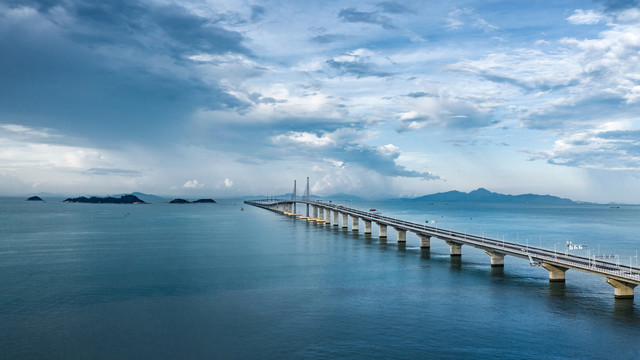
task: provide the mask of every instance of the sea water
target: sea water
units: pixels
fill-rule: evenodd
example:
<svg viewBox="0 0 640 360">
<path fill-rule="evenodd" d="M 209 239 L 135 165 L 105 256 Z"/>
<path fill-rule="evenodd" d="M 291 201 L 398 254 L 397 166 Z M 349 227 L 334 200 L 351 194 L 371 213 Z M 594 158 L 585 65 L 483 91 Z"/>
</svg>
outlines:
<svg viewBox="0 0 640 360">
<path fill-rule="evenodd" d="M 450 258 L 448 245 L 432 237 L 430 250 L 420 250 L 418 237 L 409 233 L 406 245 L 398 244 L 390 227 L 387 241 L 378 238 L 375 224 L 371 236 L 328 225 L 313 224 L 231 200 L 213 204 L 184 205 L 159 203 L 145 205 L 67 204 L 52 198 L 43 203 L 13 198 L 0 198 L 0 358 L 5 359 L 328 359 L 341 358 L 364 359 L 422 358 L 441 359 L 636 359 L 640 358 L 640 293 L 635 300 L 614 300 L 613 289 L 599 276 L 568 270 L 565 284 L 549 284 L 547 271 L 524 260 L 506 256 L 504 269 L 491 269 L 489 257 L 480 250 L 463 245 L 461 258 Z M 343 203 L 364 210 L 373 208 L 384 215 L 514 242 L 587 255 L 612 254 L 622 264 L 636 265 L 636 249 L 640 249 L 640 208 L 635 206 L 575 205 L 550 206 L 501 204 L 423 203 L 380 201 Z M 584 246 L 582 250 L 567 250 L 567 241 Z"/>
</svg>

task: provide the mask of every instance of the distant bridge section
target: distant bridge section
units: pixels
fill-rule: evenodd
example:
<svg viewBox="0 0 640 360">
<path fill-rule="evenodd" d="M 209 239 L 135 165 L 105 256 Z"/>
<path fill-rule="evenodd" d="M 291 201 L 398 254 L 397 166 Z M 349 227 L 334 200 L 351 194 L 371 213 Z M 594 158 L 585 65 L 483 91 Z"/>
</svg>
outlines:
<svg viewBox="0 0 640 360">
<path fill-rule="evenodd" d="M 352 218 L 352 231 L 359 232 L 359 221 L 364 222 L 364 234 L 371 234 L 371 224 L 376 223 L 379 227 L 380 238 L 387 238 L 387 226 L 395 229 L 397 233 L 397 242 L 402 243 L 406 242 L 406 232 L 414 232 L 420 239 L 421 248 L 426 249 L 430 248 L 431 237 L 443 240 L 450 246 L 450 256 L 462 256 L 462 245 L 468 245 L 483 250 L 491 257 L 491 267 L 504 267 L 504 257 L 508 255 L 526 259 L 533 265 L 545 268 L 549 273 L 549 282 L 565 282 L 565 272 L 569 269 L 574 269 L 602 276 L 614 289 L 615 298 L 634 298 L 634 287 L 640 284 L 640 268 L 631 266 L 623 266 L 611 262 L 575 255 L 558 253 L 557 251 L 515 243 L 443 229 L 384 216 L 375 213 L 319 201 L 299 200 L 261 200 L 245 201 L 245 203 L 277 212 L 288 216 L 298 216 L 303 220 L 336 226 L 348 229 L 348 217 Z M 294 212 L 297 203 L 307 205 L 307 215 L 302 215 Z"/>
</svg>

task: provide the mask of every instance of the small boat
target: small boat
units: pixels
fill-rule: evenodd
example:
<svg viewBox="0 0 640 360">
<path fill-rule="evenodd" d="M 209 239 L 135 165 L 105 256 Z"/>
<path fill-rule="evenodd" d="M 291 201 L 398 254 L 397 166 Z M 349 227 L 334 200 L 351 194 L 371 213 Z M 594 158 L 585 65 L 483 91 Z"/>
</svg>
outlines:
<svg viewBox="0 0 640 360">
<path fill-rule="evenodd" d="M 371 212 L 375 212 L 376 210 L 377 209 L 372 209 L 374 208 L 368 210 Z"/>
</svg>

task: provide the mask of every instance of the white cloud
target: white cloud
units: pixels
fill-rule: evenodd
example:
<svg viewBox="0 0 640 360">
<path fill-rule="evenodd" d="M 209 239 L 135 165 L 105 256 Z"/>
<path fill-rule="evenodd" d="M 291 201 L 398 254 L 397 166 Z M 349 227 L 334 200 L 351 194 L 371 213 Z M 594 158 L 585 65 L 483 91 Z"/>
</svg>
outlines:
<svg viewBox="0 0 640 360">
<path fill-rule="evenodd" d="M 231 188 L 234 184 L 234 183 L 231 179 L 227 178 L 225 178 L 224 181 L 224 186 L 227 188 Z"/>
<path fill-rule="evenodd" d="M 198 182 L 200 181 L 193 179 L 195 180 L 190 180 L 186 182 L 183 186 L 184 188 L 191 189 L 199 189 L 204 187 L 206 185 L 203 183 Z"/>
<path fill-rule="evenodd" d="M 305 132 L 298 132 L 292 131 L 285 135 L 278 135 L 272 138 L 272 141 L 277 144 L 294 144 L 305 145 L 315 147 L 323 147 L 333 145 L 335 145 L 335 142 L 330 134 L 323 134 L 319 136 L 313 133 Z"/>
<path fill-rule="evenodd" d="M 568 21 L 573 24 L 586 25 L 591 25 L 596 24 L 602 20 L 604 16 L 600 13 L 596 11 L 592 10 L 585 10 L 577 9 L 572 15 L 567 18 Z"/>
</svg>

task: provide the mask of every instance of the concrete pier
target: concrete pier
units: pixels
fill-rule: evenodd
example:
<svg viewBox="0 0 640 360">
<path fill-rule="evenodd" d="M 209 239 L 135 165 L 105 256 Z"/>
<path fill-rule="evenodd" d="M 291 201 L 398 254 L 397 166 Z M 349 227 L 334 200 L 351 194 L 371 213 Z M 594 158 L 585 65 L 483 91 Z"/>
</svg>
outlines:
<svg viewBox="0 0 640 360">
<path fill-rule="evenodd" d="M 356 232 L 359 231 L 359 222 L 358 224 L 359 218 L 357 217 L 352 217 L 352 231 Z"/>
<path fill-rule="evenodd" d="M 543 267 L 549 271 L 549 281 L 552 282 L 565 282 L 565 273 L 568 269 L 569 268 L 549 264 L 547 263 L 542 263 L 542 267 Z"/>
<path fill-rule="evenodd" d="M 422 234 L 416 234 L 419 236 L 420 240 L 420 248 L 422 249 L 426 249 L 430 248 L 430 242 L 431 236 L 426 235 Z"/>
<path fill-rule="evenodd" d="M 609 278 L 605 278 L 607 283 L 614 287 L 614 295 L 616 299 L 634 299 L 634 288 L 638 285 L 636 284 L 629 283 Z"/>
<path fill-rule="evenodd" d="M 397 239 L 398 243 L 406 243 L 406 230 L 398 228 L 394 228 L 397 232 Z"/>
<path fill-rule="evenodd" d="M 379 227 L 379 237 L 382 238 L 387 238 L 387 225 L 382 224 L 378 223 Z"/>
<path fill-rule="evenodd" d="M 565 273 L 569 268 L 603 276 L 608 284 L 614 288 L 615 299 L 634 298 L 634 290 L 640 283 L 640 267 L 625 266 L 607 261 L 591 259 L 567 253 L 562 255 L 553 250 L 529 246 L 525 249 L 521 244 L 469 234 L 465 234 L 384 216 L 346 207 L 318 201 L 312 202 L 308 200 L 259 200 L 245 201 L 245 203 L 293 217 L 296 203 L 301 203 L 307 206 L 307 216 L 300 216 L 300 219 L 322 224 L 326 223 L 331 224 L 331 214 L 333 210 L 333 226 L 340 226 L 338 214 L 342 214 L 342 229 L 348 229 L 349 225 L 348 220 L 351 215 L 354 234 L 359 231 L 359 220 L 364 221 L 364 234 L 372 234 L 371 223 L 375 222 L 379 227 L 380 244 L 386 244 L 388 225 L 397 230 L 398 249 L 405 249 L 407 231 L 415 233 L 420 239 L 420 248 L 429 250 L 432 237 L 443 240 L 450 246 L 451 264 L 460 264 L 461 245 L 468 245 L 486 252 L 491 258 L 492 271 L 501 271 L 505 264 L 504 257 L 508 255 L 528 260 L 531 265 L 541 266 L 549 272 L 549 282 L 565 283 Z M 423 253 L 429 254 L 428 250 Z"/>
<path fill-rule="evenodd" d="M 485 253 L 491 257 L 491 267 L 504 267 L 504 260 L 505 254 L 494 252 L 492 252 L 485 250 Z"/>
<path fill-rule="evenodd" d="M 450 256 L 453 257 L 460 257 L 461 255 L 461 250 L 462 244 L 457 243 L 450 241 L 445 241 L 450 247 Z"/>
<path fill-rule="evenodd" d="M 365 226 L 364 227 L 364 234 L 371 234 L 372 230 L 371 229 L 371 224 L 372 222 L 368 220 L 363 220 Z"/>
</svg>

